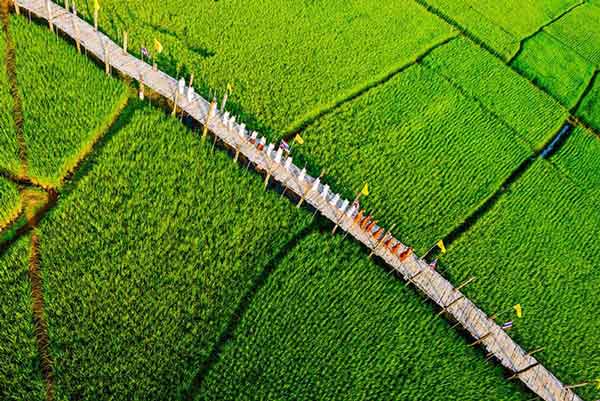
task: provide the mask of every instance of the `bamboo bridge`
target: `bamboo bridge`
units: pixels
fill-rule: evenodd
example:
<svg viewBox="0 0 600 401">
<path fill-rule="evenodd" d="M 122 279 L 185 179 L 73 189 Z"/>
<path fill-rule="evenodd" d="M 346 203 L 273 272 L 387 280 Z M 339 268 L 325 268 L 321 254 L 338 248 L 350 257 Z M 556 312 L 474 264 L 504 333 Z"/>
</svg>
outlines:
<svg viewBox="0 0 600 401">
<path fill-rule="evenodd" d="M 476 341 L 472 344 L 483 347 L 517 378 L 544 401 L 583 401 L 570 388 L 566 386 L 527 351 L 520 347 L 499 324 L 480 309 L 460 291 L 464 285 L 455 287 L 425 261 L 418 258 L 409 248 L 376 224 L 355 207 L 352 202 L 331 191 L 328 185 L 319 178 L 312 177 L 293 163 L 292 157 L 286 157 L 283 152 L 256 132 L 249 132 L 243 123 L 238 122 L 227 112 L 219 112 L 212 103 L 185 88 L 182 92 L 176 79 L 131 55 L 105 35 L 75 14 L 58 5 L 47 0 L 16 0 L 15 5 L 20 12 L 24 10 L 38 18 L 45 20 L 51 29 L 61 31 L 106 65 L 107 73 L 114 69 L 148 87 L 168 100 L 174 102 L 180 109 L 209 130 L 235 152 L 237 159 L 240 154 L 266 174 L 265 184 L 272 179 L 310 205 L 331 221 L 370 249 L 406 280 L 414 285 L 441 308 L 440 314 L 446 313 L 456 320 Z"/>
</svg>

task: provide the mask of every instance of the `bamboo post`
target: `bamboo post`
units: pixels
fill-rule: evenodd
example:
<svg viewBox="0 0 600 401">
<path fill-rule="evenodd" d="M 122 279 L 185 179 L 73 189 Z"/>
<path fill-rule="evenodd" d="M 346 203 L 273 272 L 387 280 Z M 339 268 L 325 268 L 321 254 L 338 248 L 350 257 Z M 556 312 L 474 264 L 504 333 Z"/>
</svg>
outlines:
<svg viewBox="0 0 600 401">
<path fill-rule="evenodd" d="M 211 119 L 212 118 L 216 108 L 216 102 L 214 97 L 209 106 L 208 112 L 207 113 L 205 122 L 203 130 L 202 138 L 204 141 L 206 137 L 208 132 L 208 125 Z"/>
<path fill-rule="evenodd" d="M 77 11 L 75 2 L 73 1 L 72 5 L 73 13 L 72 18 L 72 22 L 75 34 L 75 38 L 77 50 L 79 54 L 81 53 L 80 38 L 80 28 L 78 23 L 77 22 Z"/>
<path fill-rule="evenodd" d="M 128 33 L 129 32 L 125 31 L 123 33 L 123 54 L 126 55 L 127 55 L 128 43 Z"/>
<path fill-rule="evenodd" d="M 174 117 L 176 116 L 177 104 L 178 100 L 179 92 L 176 87 L 175 94 L 171 116 Z"/>
<path fill-rule="evenodd" d="M 140 77 L 139 82 L 140 82 L 139 91 L 139 98 L 142 102 L 144 99 L 144 86 L 143 73 L 140 73 Z"/>
<path fill-rule="evenodd" d="M 65 3 L 64 7 L 68 12 L 69 8 L 69 0 L 65 0 L 64 3 Z"/>
<path fill-rule="evenodd" d="M 52 15 L 51 4 L 50 0 L 46 0 L 46 6 L 48 14 L 48 19 L 49 29 L 50 29 L 52 33 L 54 33 L 54 29 L 52 21 Z"/>
<path fill-rule="evenodd" d="M 220 108 L 221 113 L 224 113 L 225 109 L 225 106 L 228 99 L 228 90 L 226 89 L 222 100 L 221 109 Z"/>
<path fill-rule="evenodd" d="M 103 44 L 105 57 L 104 56 L 105 66 L 105 71 L 106 75 L 110 75 L 110 71 L 109 54 L 108 47 L 106 43 L 106 42 L 101 43 Z"/>
<path fill-rule="evenodd" d="M 98 31 L 98 15 L 99 11 L 97 7 L 95 7 L 94 10 L 94 31 Z"/>
<path fill-rule="evenodd" d="M 194 74 L 192 73 L 190 77 L 189 83 L 188 86 L 188 91 L 192 89 L 193 85 L 194 78 Z"/>
<path fill-rule="evenodd" d="M 18 3 L 18 0 L 13 0 L 14 7 L 15 9 L 16 15 L 20 15 L 20 7 Z"/>
<path fill-rule="evenodd" d="M 438 314 L 438 316 L 440 316 L 449 310 L 449 308 L 458 302 L 463 299 L 465 299 L 464 295 L 461 295 L 443 308 Z"/>
<path fill-rule="evenodd" d="M 236 144 L 236 151 L 233 162 L 236 163 L 237 163 L 239 157 L 240 151 L 240 149 L 239 144 Z M 192 74 L 192 78 L 193 80 L 193 76 Z"/>
<path fill-rule="evenodd" d="M 493 333 L 489 332 L 488 333 L 484 335 L 478 339 L 474 342 L 468 345 L 470 347 L 471 347 L 483 342 L 483 341 Z"/>
<path fill-rule="evenodd" d="M 523 373 L 524 373 L 537 366 L 540 365 L 540 362 L 535 362 L 535 363 L 519 371 L 515 372 L 512 376 L 508 378 L 508 380 L 512 380 L 516 378 Z"/>
</svg>

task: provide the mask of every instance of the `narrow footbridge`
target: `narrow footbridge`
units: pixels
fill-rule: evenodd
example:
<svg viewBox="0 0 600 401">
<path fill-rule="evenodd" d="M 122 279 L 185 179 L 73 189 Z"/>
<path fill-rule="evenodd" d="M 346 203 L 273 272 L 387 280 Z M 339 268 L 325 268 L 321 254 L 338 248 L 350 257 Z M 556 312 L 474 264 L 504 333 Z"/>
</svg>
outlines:
<svg viewBox="0 0 600 401">
<path fill-rule="evenodd" d="M 227 146 L 236 152 L 236 159 L 240 154 L 266 174 L 266 181 L 272 179 L 315 208 L 324 216 L 369 248 L 407 281 L 414 285 L 441 308 L 443 313 L 450 315 L 475 339 L 474 343 L 483 347 L 517 378 L 542 399 L 548 401 L 582 401 L 571 389 L 566 386 L 527 351 L 521 348 L 493 318 L 488 316 L 461 292 L 462 286 L 455 287 L 439 273 L 418 257 L 407 247 L 354 206 L 352 202 L 331 191 L 328 185 L 319 178 L 312 177 L 293 163 L 292 157 L 287 157 L 273 144 L 267 143 L 266 139 L 257 133 L 248 131 L 243 123 L 238 122 L 227 112 L 219 112 L 213 104 L 184 87 L 182 92 L 177 80 L 133 56 L 91 25 L 66 9 L 47 0 L 16 0 L 16 5 L 21 13 L 29 13 L 37 18 L 45 20 L 53 30 L 59 30 L 106 65 L 107 71 L 114 69 L 146 86 L 175 104 L 181 110 L 206 127 Z"/>
</svg>

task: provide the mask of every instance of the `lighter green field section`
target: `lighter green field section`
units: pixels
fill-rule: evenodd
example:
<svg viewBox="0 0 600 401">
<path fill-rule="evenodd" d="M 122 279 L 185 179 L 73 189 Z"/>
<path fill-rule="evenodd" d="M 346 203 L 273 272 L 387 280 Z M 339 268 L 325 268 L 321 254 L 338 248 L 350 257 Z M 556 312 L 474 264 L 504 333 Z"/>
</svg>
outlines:
<svg viewBox="0 0 600 401">
<path fill-rule="evenodd" d="M 555 97 L 566 107 L 570 109 L 575 106 L 582 95 L 594 73 L 595 66 L 581 56 L 574 50 L 566 46 L 557 39 L 543 31 L 524 43 L 523 51 L 510 65 L 530 79 L 535 84 Z"/>
<path fill-rule="evenodd" d="M 471 49 L 466 41 L 457 40 L 437 50 L 420 65 L 411 67 L 392 79 L 316 122 L 303 134 L 305 144 L 292 150 L 299 162 L 307 162 L 317 175 L 319 167 L 327 169 L 327 181 L 351 200 L 364 181 L 370 184 L 371 194 L 362 200 L 363 206 L 374 213 L 388 227 L 395 223 L 398 236 L 421 253 L 461 223 L 483 202 L 494 193 L 516 167 L 554 134 L 566 116 L 549 97 L 512 71 L 495 63 L 495 58 L 486 63 L 486 52 Z M 476 76 L 491 76 L 489 80 L 475 79 Z M 453 62 L 445 60 L 452 53 Z M 532 106 L 522 108 L 524 102 Z"/>
<path fill-rule="evenodd" d="M 410 0 L 387 2 L 374 2 L 370 0 L 294 1 L 246 1 L 242 0 L 222 1 L 204 0 L 191 2 L 183 0 L 166 2 L 159 0 L 106 0 L 102 2 L 100 26 L 119 43 L 122 29 L 129 31 L 130 47 L 139 58 L 140 45 L 145 44 L 152 53 L 154 37 L 159 39 L 165 50 L 158 58 L 159 67 L 172 75 L 178 75 L 177 66 L 186 76 L 193 71 L 197 88 L 205 95 L 215 89 L 220 99 L 228 81 L 236 87 L 228 106 L 242 116 L 249 126 L 276 136 L 313 114 L 409 62 L 435 44 L 454 34 L 451 27 Z M 80 8 L 84 16 L 91 17 L 93 0 Z"/>
<path fill-rule="evenodd" d="M 173 119 L 144 107 L 136 110 L 128 108 L 119 124 L 127 124 L 110 137 L 72 193 L 61 199 L 57 207 L 43 220 L 41 228 L 41 253 L 47 318 L 58 398 L 92 400 L 155 400 L 177 399 L 181 391 L 187 388 L 244 295 L 270 259 L 311 220 L 309 214 L 280 199 L 278 193 L 262 191 L 261 178 L 234 164 L 224 152 L 211 153 L 210 147 Z"/>
<path fill-rule="evenodd" d="M 600 138 L 593 133 L 580 127 L 577 127 L 562 148 L 559 154 L 553 160 L 560 170 L 568 176 L 586 195 L 586 197 L 595 197 L 596 200 L 600 201 Z"/>
<path fill-rule="evenodd" d="M 592 126 L 598 132 L 600 132 L 600 74 L 598 74 L 593 82 L 590 90 L 585 97 L 577 111 L 577 115 L 588 124 Z"/>
<path fill-rule="evenodd" d="M 591 63 L 596 66 L 600 66 L 600 5 L 586 4 L 577 8 L 553 24 L 546 28 L 546 31 L 561 41 L 564 45 L 572 49 Z"/>
<path fill-rule="evenodd" d="M 502 377 L 501 369 L 483 361 L 483 357 L 453 330 L 398 279 L 368 260 L 365 251 L 356 244 L 327 235 L 313 234 L 302 241 L 288 254 L 255 297 L 230 341 L 207 376 L 196 400 L 242 399 L 247 400 L 444 400 L 520 400 L 528 398 Z"/>
<path fill-rule="evenodd" d="M 45 400 L 45 388 L 39 368 L 39 358 L 36 348 L 34 329 L 32 322 L 32 303 L 30 282 L 27 275 L 29 259 L 29 237 L 24 237 L 0 254 L 0 399 L 8 401 L 20 401 L 25 400 L 40 401 Z"/>
<path fill-rule="evenodd" d="M 89 147 L 89 143 L 106 129 L 118 104 L 124 101 L 126 94 L 125 85 L 118 80 L 107 78 L 100 69 L 86 58 L 77 54 L 75 48 L 49 32 L 43 27 L 29 23 L 24 17 L 15 17 L 11 20 L 11 31 L 16 48 L 18 85 L 23 104 L 24 114 L 24 126 L 29 168 L 29 175 L 38 181 L 48 185 L 59 186 L 62 176 L 75 165 L 81 153 Z M 18 162 L 15 132 L 10 132 L 0 137 L 0 149 L 11 149 L 11 153 L 0 158 L 0 166 L 16 173 Z M 1 82 L 3 95 L 8 91 L 4 75 Z"/>
<path fill-rule="evenodd" d="M 469 274 L 477 276 L 477 283 L 466 289 L 466 294 L 490 314 L 508 309 L 520 302 L 524 311 L 524 318 L 516 320 L 511 335 L 525 349 L 546 348 L 539 356 L 539 360 L 565 383 L 577 383 L 590 377 L 597 377 L 600 370 L 600 320 L 597 313 L 600 308 L 598 266 L 600 262 L 600 213 L 597 207 L 597 198 L 583 191 L 566 175 L 555 166 L 543 160 L 538 160 L 498 203 L 468 232 L 451 247 L 443 261 L 452 282 L 456 282 Z M 595 163 L 596 172 L 599 166 L 596 159 L 581 158 L 579 166 L 570 154 L 570 167 L 592 169 L 581 165 Z M 580 390 L 586 400 L 596 399 L 599 393 L 591 387 Z M 509 320 L 513 317 L 505 313 L 500 319 Z M 560 152 L 553 158 L 558 162 L 563 157 Z"/>
<path fill-rule="evenodd" d="M 503 63 L 480 48 L 461 38 L 437 49 L 424 60 L 424 64 L 435 71 L 449 81 L 462 93 L 477 100 L 488 111 L 507 125 L 533 148 L 539 151 L 559 129 L 568 115 L 568 111 L 550 96 L 510 69 Z"/>
<path fill-rule="evenodd" d="M 499 55 L 508 60 L 519 50 L 520 41 L 530 35 L 578 2 L 577 0 L 543 0 L 503 1 L 453 0 L 427 0 L 423 2 L 434 7 L 463 26 L 467 32 L 473 35 L 496 51 Z"/>
<path fill-rule="evenodd" d="M 20 198 L 18 190 L 16 186 L 10 182 L 0 177 L 0 231 L 18 215 L 20 211 Z"/>
</svg>

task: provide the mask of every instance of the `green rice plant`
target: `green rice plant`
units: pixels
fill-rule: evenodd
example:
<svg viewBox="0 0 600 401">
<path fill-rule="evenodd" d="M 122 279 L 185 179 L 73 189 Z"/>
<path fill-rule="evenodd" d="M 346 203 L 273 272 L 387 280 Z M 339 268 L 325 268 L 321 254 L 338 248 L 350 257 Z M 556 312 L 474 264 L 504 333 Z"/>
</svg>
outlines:
<svg viewBox="0 0 600 401">
<path fill-rule="evenodd" d="M 600 214 L 597 197 L 578 186 L 587 171 L 598 170 L 598 156 L 574 158 L 571 149 L 565 153 L 559 152 L 551 158 L 560 168 L 542 159 L 538 160 L 511 188 L 486 215 L 448 249 L 448 253 L 443 259 L 446 274 L 454 283 L 468 275 L 477 275 L 477 282 L 465 290 L 466 294 L 488 313 L 510 311 L 514 304 L 521 303 L 524 317 L 519 319 L 509 312 L 499 316 L 498 321 L 514 320 L 514 327 L 511 334 L 520 345 L 529 350 L 545 346 L 544 352 L 538 355 L 539 360 L 565 383 L 570 384 L 597 378 L 600 367 L 600 320 L 597 313 L 600 308 L 598 266 L 600 262 Z M 598 391 L 591 386 L 580 391 L 584 399 L 598 399 Z M 584 142 L 580 132 L 575 132 L 568 147 L 578 146 Z M 592 150 L 581 150 L 591 155 Z"/>
<path fill-rule="evenodd" d="M 47 185 L 60 186 L 62 177 L 76 165 L 81 155 L 104 130 L 114 117 L 116 111 L 126 98 L 126 86 L 119 80 L 107 78 L 100 69 L 83 56 L 78 55 L 74 47 L 48 32 L 46 28 L 30 23 L 23 17 L 14 17 L 10 20 L 12 34 L 16 49 L 17 78 L 24 111 L 24 132 L 28 159 L 29 175 L 37 181 Z M 14 129 L 3 129 L 0 138 L 0 147 L 3 151 L 0 157 L 0 166 L 18 174 L 19 161 Z M 3 104 L 13 104 L 4 97 L 9 96 L 4 75 L 1 80 Z M 9 121 L 12 110 L 2 110 L 2 121 Z M 11 150 L 5 155 L 4 148 Z"/>
<path fill-rule="evenodd" d="M 481 353 L 467 346 L 467 340 L 461 337 L 405 284 L 368 259 L 364 249 L 338 236 L 312 234 L 298 243 L 278 265 L 263 287 L 257 294 L 233 335 L 208 373 L 199 389 L 196 400 L 242 399 L 247 400 L 285 399 L 302 400 L 482 400 L 520 400 L 529 398 L 517 386 L 505 380 L 498 366 L 484 361 Z"/>
<path fill-rule="evenodd" d="M 17 217 L 21 210 L 21 203 L 18 189 L 14 184 L 0 177 L 0 232 L 12 221 Z"/>
<path fill-rule="evenodd" d="M 582 95 L 594 73 L 596 67 L 571 48 L 566 46 L 554 37 L 543 31 L 524 43 L 523 50 L 510 65 L 528 78 L 535 84 L 556 98 L 566 107 L 570 109 L 574 107 Z"/>
<path fill-rule="evenodd" d="M 354 197 L 353 191 L 367 181 L 372 189 L 370 196 L 362 200 L 364 206 L 389 226 L 396 222 L 398 237 L 422 252 L 459 225 L 496 191 L 517 166 L 554 134 L 566 116 L 566 111 L 554 108 L 558 104 L 515 73 L 496 64 L 494 58 L 470 49 L 468 41 L 454 40 L 425 59 L 421 65 L 411 67 L 389 81 L 317 121 L 303 133 L 305 144 L 292 149 L 301 164 L 306 161 L 316 175 L 319 167 L 327 169 L 327 179 L 350 199 Z M 492 76 L 496 81 L 475 79 L 482 76 Z M 445 61 L 450 53 L 454 61 Z"/>
<path fill-rule="evenodd" d="M 23 237 L 8 249 L 0 253 L 0 399 L 8 401 L 20 401 L 25 400 L 40 401 L 45 400 L 45 388 L 39 366 L 39 356 L 37 352 L 32 317 L 32 310 L 31 287 L 27 276 L 28 266 L 29 246 L 30 242 L 29 237 Z"/>
<path fill-rule="evenodd" d="M 469 34 L 473 35 L 493 49 L 507 61 L 518 52 L 521 40 L 537 31 L 540 27 L 549 22 L 578 3 L 578 0 L 522 0 L 500 1 L 454 0 L 422 0 L 421 2 L 436 8 L 440 12 L 460 24 Z"/>
<path fill-rule="evenodd" d="M 89 170 L 40 224 L 40 247 L 48 326 L 58 399 L 131 400 L 176 399 L 191 383 L 240 303 L 273 257 L 310 222 L 310 214 L 281 199 L 276 192 L 263 190 L 260 177 L 235 164 L 225 152 L 211 152 L 211 143 L 204 143 L 175 120 L 137 103 L 127 108 L 119 124 L 122 128 L 111 135 L 102 148 L 84 168 Z"/>
<path fill-rule="evenodd" d="M 248 126 L 275 137 L 296 127 L 307 119 L 412 61 L 429 48 L 455 34 L 451 27 L 410 0 L 402 0 L 384 3 L 367 0 L 314 2 L 310 1 L 220 1 L 204 0 L 191 2 L 183 0 L 166 2 L 158 0 L 104 0 L 100 11 L 99 26 L 120 44 L 123 30 L 128 32 L 131 51 L 139 57 L 143 44 L 153 54 L 155 37 L 163 45 L 164 51 L 157 56 L 158 66 L 173 76 L 194 74 L 197 90 L 207 96 L 216 92 L 219 102 L 228 82 L 233 82 L 235 89 L 228 103 L 231 109 L 244 118 Z M 86 0 L 79 9 L 90 22 L 93 14 L 93 0 Z"/>
<path fill-rule="evenodd" d="M 551 97 L 533 85 L 525 78 L 507 68 L 505 64 L 480 48 L 470 43 L 465 38 L 451 42 L 437 49 L 428 57 L 424 60 L 424 64 L 449 80 L 462 92 L 474 98 L 493 114 L 508 125 L 536 150 L 540 150 L 552 137 L 558 131 L 569 114 L 567 110 Z"/>
</svg>

